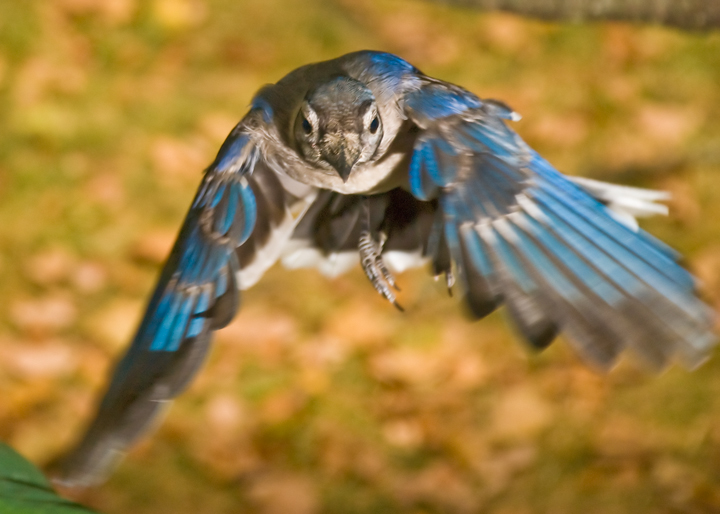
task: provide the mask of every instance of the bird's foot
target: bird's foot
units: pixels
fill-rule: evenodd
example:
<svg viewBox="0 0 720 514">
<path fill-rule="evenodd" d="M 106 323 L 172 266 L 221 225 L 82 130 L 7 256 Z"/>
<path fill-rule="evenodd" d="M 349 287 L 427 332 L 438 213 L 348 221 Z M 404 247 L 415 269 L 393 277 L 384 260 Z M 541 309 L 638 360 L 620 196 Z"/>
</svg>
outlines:
<svg viewBox="0 0 720 514">
<path fill-rule="evenodd" d="M 358 248 L 362 267 L 366 275 L 377 292 L 394 305 L 399 311 L 405 311 L 398 303 L 396 299 L 395 292 L 400 290 L 395 281 L 394 277 L 387 268 L 383 260 L 381 251 L 384 241 L 382 235 L 379 242 L 374 239 L 369 231 L 362 231 L 360 235 Z"/>
</svg>

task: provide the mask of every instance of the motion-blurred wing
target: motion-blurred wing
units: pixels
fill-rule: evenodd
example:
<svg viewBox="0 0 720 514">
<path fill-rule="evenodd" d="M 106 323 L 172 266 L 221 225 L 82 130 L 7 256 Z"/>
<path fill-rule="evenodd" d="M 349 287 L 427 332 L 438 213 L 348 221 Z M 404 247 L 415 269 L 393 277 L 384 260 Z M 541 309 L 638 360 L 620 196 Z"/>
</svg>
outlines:
<svg viewBox="0 0 720 514">
<path fill-rule="evenodd" d="M 273 174 L 265 169 L 252 135 L 241 122 L 230 135 L 207 171 L 195 197 L 130 348 L 115 369 L 111 382 L 94 420 L 78 445 L 62 462 L 59 481 L 68 485 L 85 485 L 102 480 L 125 448 L 146 430 L 163 405 L 182 391 L 198 369 L 207 353 L 212 332 L 228 324 L 237 311 L 239 300 L 237 278 L 242 267 L 235 249 L 245 243 L 249 246 L 244 255 L 248 267 L 268 241 L 271 229 L 281 224 L 286 210 L 282 188 L 274 190 Z M 277 205 L 267 200 L 270 194 L 280 201 Z M 272 265 L 265 262 L 261 271 Z"/>
<path fill-rule="evenodd" d="M 478 318 L 487 314 L 504 302 L 515 325 L 533 346 L 541 349 L 550 343 L 559 331 L 565 331 L 581 354 L 592 363 L 607 368 L 623 348 L 632 348 L 654 367 L 663 366 L 672 355 L 678 355 L 688 366 L 698 364 L 714 341 L 710 310 L 695 295 L 693 277 L 676 263 L 677 254 L 644 232 L 627 225 L 626 214 L 653 210 L 653 196 L 592 181 L 572 181 L 555 170 L 506 126 L 502 119 L 516 119 L 516 114 L 501 102 L 483 101 L 462 89 L 432 80 L 406 97 L 404 107 L 408 116 L 421 130 L 414 147 L 409 173 L 411 192 L 421 200 L 437 199 L 439 207 L 427 250 L 437 268 L 449 271 L 448 252 L 454 262 L 470 306 Z"/>
</svg>

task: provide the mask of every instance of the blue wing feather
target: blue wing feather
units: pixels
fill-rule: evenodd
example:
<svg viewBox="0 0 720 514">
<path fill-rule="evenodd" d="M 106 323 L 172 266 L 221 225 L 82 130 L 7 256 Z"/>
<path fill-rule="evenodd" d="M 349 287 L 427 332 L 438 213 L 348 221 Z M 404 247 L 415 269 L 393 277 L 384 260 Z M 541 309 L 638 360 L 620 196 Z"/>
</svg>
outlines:
<svg viewBox="0 0 720 514">
<path fill-rule="evenodd" d="M 439 160 L 437 157 L 436 141 L 432 140 L 424 143 L 422 151 L 423 153 L 423 158 L 425 165 L 425 169 L 428 176 L 433 183 L 438 186 L 446 186 L 446 181 L 442 174 L 447 170 L 441 168 Z"/>
<path fill-rule="evenodd" d="M 193 312 L 193 308 L 196 301 L 196 295 L 192 295 L 183 299 L 173 323 L 172 330 L 168 336 L 168 341 L 164 350 L 169 352 L 177 351 L 187 333 L 187 329 Z"/>
<path fill-rule="evenodd" d="M 472 264 L 481 274 L 484 277 L 488 278 L 492 276 L 493 272 L 493 268 L 487 252 L 483 247 L 482 241 L 476 231 L 468 226 L 463 240 Z"/>
<path fill-rule="evenodd" d="M 244 214 L 242 225 L 238 223 L 238 226 L 242 226 L 242 230 L 238 238 L 238 245 L 243 244 L 248 239 L 254 228 L 257 217 L 257 203 L 253 192 L 250 187 L 243 185 L 242 187 L 240 196 L 242 199 L 243 214 Z"/>
<path fill-rule="evenodd" d="M 223 274 L 220 274 L 217 279 L 216 284 L 216 295 L 219 296 L 224 295 L 227 290 L 228 282 L 227 275 Z"/>
<path fill-rule="evenodd" d="M 240 200 L 236 194 L 234 184 L 231 183 L 225 190 L 220 204 L 215 208 L 224 215 L 215 217 L 214 227 L 214 231 L 221 234 L 226 234 L 235 221 L 235 217 Z"/>
<path fill-rule="evenodd" d="M 505 236 L 499 234 L 494 230 L 489 227 L 485 229 L 493 232 L 492 240 L 495 242 L 490 245 L 495 249 L 498 258 L 511 276 L 513 280 L 525 294 L 532 294 L 537 291 L 537 286 L 515 254 L 512 249 L 514 245 L 522 249 L 531 256 L 531 260 L 539 265 L 543 265 L 545 261 L 541 255 L 534 255 L 533 248 L 528 248 L 528 244 L 523 238 L 516 236 L 515 245 L 509 244 Z M 564 292 L 564 279 L 555 272 L 550 266 L 546 266 L 546 273 L 552 276 L 557 280 L 558 288 Z"/>
<path fill-rule="evenodd" d="M 568 221 L 572 225 L 592 239 L 599 248 L 603 248 L 613 256 L 618 264 L 624 267 L 647 285 L 658 290 L 661 294 L 674 302 L 689 315 L 694 316 L 698 313 L 696 309 L 690 306 L 685 307 L 687 302 L 692 296 L 692 290 L 675 287 L 670 283 L 669 277 L 656 268 L 648 264 L 646 260 L 634 253 L 631 249 L 631 244 L 624 244 L 609 236 L 592 224 L 587 222 L 587 218 L 583 218 L 568 208 L 560 204 L 550 190 L 550 195 L 537 195 L 538 203 L 557 216 Z"/>
<path fill-rule="evenodd" d="M 428 200 L 436 195 L 438 191 L 437 185 L 433 182 L 429 168 L 436 165 L 432 162 L 428 162 L 433 159 L 432 152 L 427 143 L 423 141 L 418 141 L 418 145 L 412 156 L 409 171 L 410 188 L 413 195 L 423 200 Z"/>
<path fill-rule="evenodd" d="M 437 243 L 445 241 L 464 283 L 469 302 L 480 306 L 478 312 L 492 311 L 492 293 L 509 304 L 512 317 L 535 346 L 542 347 L 554 336 L 554 326 L 567 330 L 585 356 L 602 366 L 610 364 L 622 348 L 632 346 L 653 365 L 662 366 L 675 351 L 691 365 L 702 359 L 715 339 L 709 310 L 695 294 L 693 276 L 677 264 L 678 254 L 642 231 L 635 231 L 617 221 L 599 201 L 565 177 L 532 150 L 499 118 L 515 118 L 508 106 L 480 102 L 475 96 L 454 87 L 432 82 L 409 93 L 405 101 L 407 116 L 421 128 L 411 156 L 409 175 L 411 193 L 422 200 L 438 199 L 442 222 L 431 231 L 430 256 L 438 254 Z"/>
<path fill-rule="evenodd" d="M 420 118 L 425 122 L 463 113 L 471 109 L 477 109 L 483 104 L 476 96 L 461 88 L 455 86 L 449 87 L 444 83 L 430 83 L 422 90 L 422 94 L 410 95 L 406 98 L 405 108 L 415 115 L 416 119 Z"/>
<path fill-rule="evenodd" d="M 554 254 L 559 261 L 563 262 L 570 272 L 576 276 L 587 288 L 595 293 L 607 303 L 615 307 L 619 307 L 623 298 L 616 288 L 609 283 L 606 278 L 601 276 L 584 260 L 580 256 L 584 257 L 595 264 L 597 263 L 596 254 L 591 256 L 587 245 L 577 244 L 577 240 L 570 238 L 560 241 L 545 227 L 536 221 L 526 216 L 524 220 L 528 231 L 533 234 L 540 244 Z"/>
<path fill-rule="evenodd" d="M 494 156 L 509 162 L 517 162 L 519 156 L 517 152 L 517 136 L 509 131 L 498 119 L 493 124 L 481 122 L 474 123 L 468 123 L 466 128 L 467 132 L 474 140 L 473 149 L 481 153 L 488 153 Z"/>
<path fill-rule="evenodd" d="M 548 180 L 545 186 L 549 194 L 553 195 L 557 201 L 576 211 L 584 217 L 591 223 L 621 244 L 625 241 L 632 241 L 632 245 L 627 248 L 639 257 L 647 261 L 660 271 L 676 282 L 683 288 L 694 289 L 695 281 L 689 272 L 677 264 L 676 260 L 679 254 L 645 232 L 640 231 L 636 232 L 606 215 L 605 207 L 596 200 L 590 197 L 586 193 L 555 170 L 541 157 L 535 154 L 530 166 Z"/>
<path fill-rule="evenodd" d="M 183 324 L 183 320 L 178 320 L 181 308 L 185 298 L 180 295 L 174 295 L 167 311 L 162 319 L 160 326 L 154 337 L 150 348 L 157 347 L 156 351 L 168 351 L 168 347 L 173 346 L 173 341 L 171 336 L 174 331 L 177 324 Z"/>
<path fill-rule="evenodd" d="M 166 264 L 129 350 L 118 364 L 95 419 L 76 448 L 65 460 L 65 480 L 69 483 L 85 483 L 100 479 L 102 474 L 114 462 L 113 455 L 136 439 L 148 426 L 162 402 L 175 396 L 183 389 L 204 358 L 209 344 L 211 332 L 227 324 L 236 310 L 238 293 L 235 278 L 237 270 L 236 248 L 251 235 L 256 220 L 256 202 L 245 176 L 251 172 L 258 158 L 258 153 L 248 133 L 237 127 L 222 146 L 213 164 L 208 168 Z"/>
</svg>

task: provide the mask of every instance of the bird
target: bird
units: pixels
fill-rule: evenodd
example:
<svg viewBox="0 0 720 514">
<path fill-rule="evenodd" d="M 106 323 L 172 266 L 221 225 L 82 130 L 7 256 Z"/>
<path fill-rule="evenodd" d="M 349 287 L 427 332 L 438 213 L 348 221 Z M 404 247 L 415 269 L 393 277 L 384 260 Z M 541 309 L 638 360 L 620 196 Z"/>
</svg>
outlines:
<svg viewBox="0 0 720 514">
<path fill-rule="evenodd" d="M 56 481 L 67 486 L 88 486 L 105 480 L 129 446 L 149 430 L 164 407 L 185 389 L 204 362 L 214 332 L 230 323 L 239 308 L 240 291 L 252 287 L 277 260 L 291 268 L 315 266 L 327 274 L 339 273 L 359 262 L 373 289 L 400 310 L 394 273 L 426 264 L 435 278 L 460 291 L 471 317 L 479 320 L 503 305 L 511 324 L 532 349 L 545 349 L 561 332 L 589 365 L 609 369 L 626 348 L 655 370 L 677 361 L 691 368 L 704 362 L 715 342 L 714 313 L 697 294 L 697 280 L 679 264 L 680 254 L 638 227 L 634 217 L 664 212 L 665 193 L 563 175 L 529 146 L 508 125 L 521 117 L 502 100 L 482 99 L 464 88 L 429 76 L 400 57 L 384 52 L 364 50 L 301 67 L 258 91 L 241 121 L 233 128 L 204 175 L 131 344 L 117 364 L 95 416 L 75 446 L 62 458 Z"/>
</svg>

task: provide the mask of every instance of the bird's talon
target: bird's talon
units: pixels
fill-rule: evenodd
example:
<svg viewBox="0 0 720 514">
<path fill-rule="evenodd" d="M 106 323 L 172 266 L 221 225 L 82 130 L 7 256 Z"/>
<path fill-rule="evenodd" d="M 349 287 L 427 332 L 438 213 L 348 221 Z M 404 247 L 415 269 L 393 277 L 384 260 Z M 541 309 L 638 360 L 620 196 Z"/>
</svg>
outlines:
<svg viewBox="0 0 720 514">
<path fill-rule="evenodd" d="M 405 311 L 397 303 L 391 288 L 400 291 L 393 276 L 386 267 L 382 258 L 381 251 L 382 246 L 376 242 L 368 230 L 361 231 L 358 248 L 361 262 L 363 270 L 373 286 L 383 297 L 394 305 L 401 311 Z"/>
<path fill-rule="evenodd" d="M 398 291 L 400 290 L 396 283 L 395 279 L 392 273 L 388 270 L 380 253 L 377 254 L 376 261 L 376 265 L 380 270 L 384 278 L 388 283 L 392 287 Z"/>
</svg>

